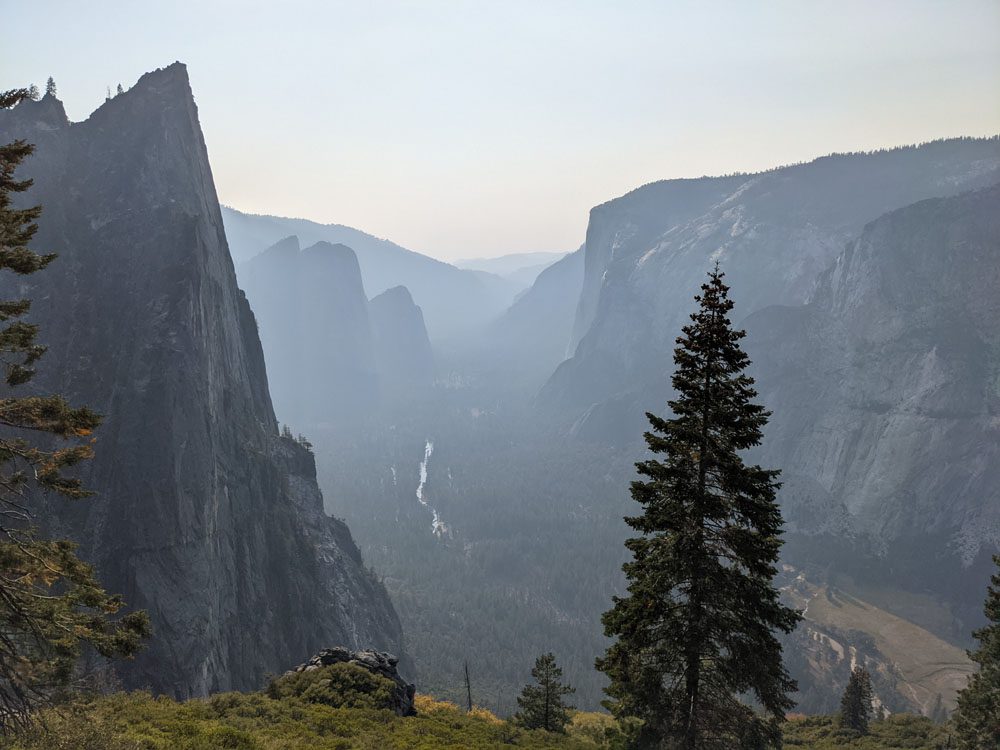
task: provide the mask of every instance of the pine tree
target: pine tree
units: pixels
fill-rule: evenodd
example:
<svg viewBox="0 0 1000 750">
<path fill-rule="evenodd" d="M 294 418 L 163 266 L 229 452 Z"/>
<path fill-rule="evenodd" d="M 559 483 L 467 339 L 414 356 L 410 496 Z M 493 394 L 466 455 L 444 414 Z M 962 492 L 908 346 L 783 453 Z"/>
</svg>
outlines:
<svg viewBox="0 0 1000 750">
<path fill-rule="evenodd" d="M 32 379 L 35 364 L 46 350 L 36 342 L 37 327 L 22 320 L 30 308 L 29 299 L 0 300 L 0 363 L 6 385 L 0 403 L 0 509 L 4 521 L 0 527 L 0 732 L 23 721 L 32 708 L 50 698 L 74 679 L 74 667 L 85 646 L 107 657 L 133 654 L 149 631 L 146 613 L 131 613 L 115 619 L 123 604 L 119 597 L 108 595 L 97 583 L 93 569 L 76 557 L 74 545 L 64 540 L 46 538 L 35 527 L 35 509 L 42 493 L 48 492 L 79 500 L 89 494 L 77 479 L 64 472 L 92 456 L 91 434 L 101 420 L 89 409 L 72 407 L 59 395 L 13 397 L 16 387 Z M 33 146 L 20 140 L 0 146 L 0 269 L 26 276 L 46 267 L 56 256 L 39 254 L 28 248 L 42 208 L 14 208 L 13 195 L 25 191 L 32 182 L 13 178 L 18 165 L 33 152 Z M 9 108 L 31 95 L 29 90 L 0 92 L 0 107 Z M 42 433 L 34 445 L 29 438 L 34 433 Z"/>
<path fill-rule="evenodd" d="M 467 703 L 467 712 L 471 712 L 473 708 L 473 705 L 471 693 L 471 683 L 469 674 L 468 663 L 466 660 L 464 663 L 464 686 L 466 691 Z"/>
<path fill-rule="evenodd" d="M 519 710 L 516 716 L 517 723 L 529 729 L 541 729 L 552 732 L 564 732 L 569 719 L 568 710 L 573 707 L 564 703 L 563 697 L 574 693 L 575 689 L 561 682 L 562 670 L 557 666 L 553 653 L 547 653 L 537 658 L 531 673 L 536 683 L 526 685 L 517 699 Z"/>
<path fill-rule="evenodd" d="M 1000 570 L 991 577 L 984 609 L 989 624 L 974 632 L 974 636 L 979 642 L 979 648 L 968 653 L 970 657 L 978 666 L 978 671 L 971 676 L 968 685 L 958 694 L 958 706 L 954 716 L 959 747 L 968 750 L 994 750 L 1000 747 Z M 992 559 L 1000 568 L 1000 554 Z"/>
<path fill-rule="evenodd" d="M 870 721 L 872 716 L 872 706 L 873 692 L 870 675 L 864 666 L 860 665 L 854 667 L 851 673 L 848 684 L 842 697 L 839 719 L 841 726 L 863 735 L 868 734 Z"/>
<path fill-rule="evenodd" d="M 37 101 L 42 97 L 38 88 L 35 84 L 31 84 L 28 88 L 26 98 L 30 99 L 34 101 Z"/>
<path fill-rule="evenodd" d="M 733 306 L 717 264 L 696 300 L 698 308 L 678 339 L 674 357 L 672 420 L 647 414 L 653 430 L 644 434 L 650 452 L 666 456 L 637 463 L 637 470 L 646 480 L 632 482 L 632 496 L 644 509 L 643 515 L 624 519 L 640 535 L 625 542 L 634 557 L 622 567 L 628 579 L 628 596 L 614 599 L 614 607 L 602 617 L 606 635 L 617 640 L 596 665 L 610 677 L 607 706 L 620 718 L 631 717 L 641 720 L 640 746 L 700 750 L 706 748 L 760 748 L 780 745 L 780 725 L 796 685 L 784 669 L 775 631 L 791 632 L 801 618 L 798 612 L 782 605 L 773 583 L 781 540 L 782 518 L 775 499 L 779 472 L 745 464 L 739 453 L 759 444 L 769 413 L 754 401 L 753 380 L 744 373 L 751 361 L 738 345 L 746 333 L 732 329 L 728 315 Z M 740 699 L 754 701 L 757 711 Z"/>
<path fill-rule="evenodd" d="M 57 88 L 54 80 L 52 76 L 48 77 L 46 84 L 45 93 L 45 97 L 55 97 L 57 94 Z"/>
<path fill-rule="evenodd" d="M 121 83 L 118 83 L 117 86 L 116 92 L 116 96 L 124 93 L 124 91 L 123 87 Z"/>
</svg>

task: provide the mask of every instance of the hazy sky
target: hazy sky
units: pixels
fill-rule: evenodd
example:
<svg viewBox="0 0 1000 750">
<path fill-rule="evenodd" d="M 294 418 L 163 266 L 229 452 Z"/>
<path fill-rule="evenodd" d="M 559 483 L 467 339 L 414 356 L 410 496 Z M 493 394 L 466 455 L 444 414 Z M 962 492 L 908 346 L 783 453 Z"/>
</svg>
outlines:
<svg viewBox="0 0 1000 750">
<path fill-rule="evenodd" d="M 144 72 L 178 60 L 187 63 L 221 200 L 240 209 L 347 224 L 444 259 L 522 251 L 572 249 L 583 240 L 589 208 L 654 179 L 754 170 L 840 151 L 916 142 L 946 136 L 1000 133 L 1000 0 L 777 2 L 547 2 L 542 0 L 461 2 L 174 0 L 160 3 L 0 0 L 5 33 L 0 53 L 0 88 L 55 78 L 71 119 L 82 120 L 103 101 L 106 86 L 131 85 Z"/>
</svg>

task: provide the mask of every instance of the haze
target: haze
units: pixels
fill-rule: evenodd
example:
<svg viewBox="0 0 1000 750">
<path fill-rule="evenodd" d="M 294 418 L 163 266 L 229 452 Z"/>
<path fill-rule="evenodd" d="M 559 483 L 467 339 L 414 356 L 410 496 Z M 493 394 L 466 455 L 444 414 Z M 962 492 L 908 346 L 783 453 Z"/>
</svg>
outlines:
<svg viewBox="0 0 1000 750">
<path fill-rule="evenodd" d="M 135 10 L 127 2 L 32 2 L 4 9 L 11 27 L 38 31 L 5 37 L 0 63 L 5 84 L 42 84 L 52 74 L 72 120 L 84 119 L 120 81 L 127 88 L 144 72 L 180 59 L 189 69 L 221 201 L 244 211 L 301 217 L 351 225 L 440 258 L 455 259 L 525 251 L 574 249 L 583 239 L 589 207 L 655 179 L 767 168 L 828 153 L 996 132 L 1000 123 L 1000 5 L 995 2 L 773 3 L 479 3 L 176 2 Z"/>
</svg>

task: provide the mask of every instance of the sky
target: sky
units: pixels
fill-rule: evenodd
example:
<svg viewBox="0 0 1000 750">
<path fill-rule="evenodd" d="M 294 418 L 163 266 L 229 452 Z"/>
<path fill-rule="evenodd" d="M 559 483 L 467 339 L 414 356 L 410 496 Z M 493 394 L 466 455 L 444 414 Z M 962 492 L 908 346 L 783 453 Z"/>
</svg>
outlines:
<svg viewBox="0 0 1000 750">
<path fill-rule="evenodd" d="M 221 201 L 242 210 L 346 224 L 445 260 L 533 251 L 571 250 L 584 240 L 589 208 L 654 180 L 764 169 L 831 153 L 905 144 L 952 136 L 1000 134 L 1000 2 L 996 0 L 787 0 L 678 2 L 515 0 L 493 1 L 177 0 L 158 3 L 52 0 L 0 0 L 5 35 L 0 51 L 0 89 L 55 79 L 71 120 L 84 120 L 104 99 L 106 87 L 131 86 L 143 73 L 178 60 L 187 64 Z"/>
</svg>

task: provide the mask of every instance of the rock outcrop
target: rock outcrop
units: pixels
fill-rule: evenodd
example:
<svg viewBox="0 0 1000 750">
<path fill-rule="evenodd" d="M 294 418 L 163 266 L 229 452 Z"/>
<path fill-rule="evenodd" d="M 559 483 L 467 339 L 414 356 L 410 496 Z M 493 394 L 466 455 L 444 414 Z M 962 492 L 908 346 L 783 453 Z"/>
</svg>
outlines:
<svg viewBox="0 0 1000 750">
<path fill-rule="evenodd" d="M 340 663 L 349 663 L 363 668 L 372 673 L 390 680 L 395 684 L 392 709 L 398 716 L 411 716 L 417 714 L 414 706 L 415 686 L 405 681 L 398 673 L 398 659 L 390 653 L 367 649 L 355 651 L 342 647 L 337 647 L 322 650 L 305 662 L 290 670 L 287 674 L 307 672 Z"/>
<path fill-rule="evenodd" d="M 365 566 L 345 524 L 324 514 L 311 453 L 293 440 L 280 437 L 269 396 L 263 356 L 251 308 L 237 284 L 186 68 L 179 63 L 143 76 L 131 90 L 107 101 L 84 122 L 70 124 L 54 101 L 26 102 L 0 114 L 0 142 L 22 137 L 38 147 L 19 176 L 35 178 L 24 204 L 45 206 L 34 247 L 60 256 L 46 270 L 25 279 L 4 279 L 3 295 L 32 298 L 31 320 L 40 325 L 39 340 L 50 347 L 29 387 L 63 394 L 106 415 L 96 435 L 96 458 L 81 469 L 84 481 L 97 495 L 75 504 L 53 501 L 43 519 L 52 531 L 75 539 L 107 588 L 151 614 L 154 636 L 135 661 L 121 666 L 125 687 L 147 687 L 182 697 L 232 689 L 257 689 L 266 675 L 331 642 L 401 651 L 400 623 L 383 588 Z"/>
</svg>

